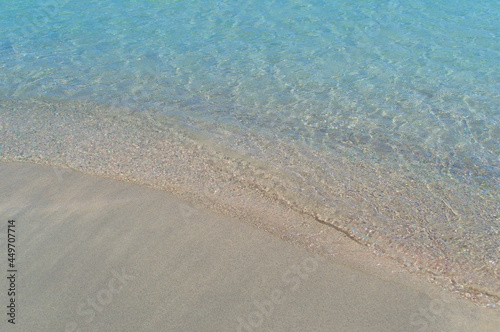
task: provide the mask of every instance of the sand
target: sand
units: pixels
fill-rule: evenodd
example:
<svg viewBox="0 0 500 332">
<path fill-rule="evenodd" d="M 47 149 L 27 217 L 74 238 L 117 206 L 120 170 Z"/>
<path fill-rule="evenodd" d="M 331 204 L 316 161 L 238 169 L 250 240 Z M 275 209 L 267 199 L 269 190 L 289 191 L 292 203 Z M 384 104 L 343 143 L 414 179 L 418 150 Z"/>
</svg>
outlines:
<svg viewBox="0 0 500 332">
<path fill-rule="evenodd" d="M 3 310 L 0 330 L 15 331 L 496 331 L 500 323 L 498 311 L 481 307 L 426 282 L 419 283 L 410 275 L 387 276 L 370 274 L 335 257 L 319 256 L 242 222 L 229 219 L 189 205 L 164 192 L 127 183 L 48 166 L 19 163 L 0 163 L 0 215 L 1 267 L 3 275 L 7 275 L 7 220 L 15 220 L 16 240 L 15 325 L 8 323 L 9 281 L 4 276 L 0 298 Z"/>
</svg>

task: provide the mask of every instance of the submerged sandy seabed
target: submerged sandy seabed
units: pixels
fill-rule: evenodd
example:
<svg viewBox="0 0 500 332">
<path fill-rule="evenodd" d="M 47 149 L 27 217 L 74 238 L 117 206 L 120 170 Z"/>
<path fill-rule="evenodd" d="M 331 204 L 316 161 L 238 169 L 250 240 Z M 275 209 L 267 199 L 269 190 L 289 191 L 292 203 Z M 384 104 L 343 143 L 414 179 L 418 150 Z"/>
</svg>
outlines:
<svg viewBox="0 0 500 332">
<path fill-rule="evenodd" d="M 3 317 L 1 327 L 21 331 L 159 331 L 381 331 L 494 331 L 500 322 L 497 311 L 480 307 L 437 287 L 417 280 L 407 272 L 396 268 L 389 272 L 390 263 L 374 255 L 370 259 L 374 266 L 384 266 L 377 275 L 361 271 L 354 265 L 346 265 L 342 255 L 326 258 L 285 242 L 274 236 L 243 223 L 194 208 L 164 192 L 55 167 L 18 163 L 0 163 L 0 193 L 1 239 L 6 240 L 7 220 L 16 220 L 17 282 L 18 287 L 16 325 L 11 327 Z M 339 232 L 339 246 L 364 255 L 361 246 L 349 240 L 350 247 Z M 7 293 L 1 291 L 2 303 L 7 303 Z"/>
</svg>

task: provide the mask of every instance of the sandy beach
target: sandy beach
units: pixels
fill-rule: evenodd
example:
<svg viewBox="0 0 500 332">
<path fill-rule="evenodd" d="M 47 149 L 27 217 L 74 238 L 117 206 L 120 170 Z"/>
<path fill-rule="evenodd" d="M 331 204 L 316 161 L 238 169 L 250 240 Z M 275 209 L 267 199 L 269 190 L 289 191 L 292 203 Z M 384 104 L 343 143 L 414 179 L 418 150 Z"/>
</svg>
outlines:
<svg viewBox="0 0 500 332">
<path fill-rule="evenodd" d="M 500 331 L 500 70 L 498 37 L 500 8 L 496 1 L 321 1 L 36 1 L 0 1 L 0 213 L 0 300 L 1 314 L 0 331 L 285 331 Z"/>
<path fill-rule="evenodd" d="M 287 243 L 272 235 L 241 222 L 216 215 L 183 202 L 164 192 L 114 180 L 97 177 L 59 168 L 22 163 L 0 163 L 0 233 L 2 256 L 3 284 L 0 297 L 4 311 L 0 329 L 11 331 L 494 331 L 500 324 L 497 310 L 482 308 L 427 282 L 416 282 L 415 278 L 399 273 L 397 277 L 387 274 L 373 275 L 334 257 L 326 258 Z M 7 236 L 9 220 L 15 220 L 15 296 L 8 296 Z M 8 303 L 15 297 L 14 324 L 8 322 Z"/>
</svg>

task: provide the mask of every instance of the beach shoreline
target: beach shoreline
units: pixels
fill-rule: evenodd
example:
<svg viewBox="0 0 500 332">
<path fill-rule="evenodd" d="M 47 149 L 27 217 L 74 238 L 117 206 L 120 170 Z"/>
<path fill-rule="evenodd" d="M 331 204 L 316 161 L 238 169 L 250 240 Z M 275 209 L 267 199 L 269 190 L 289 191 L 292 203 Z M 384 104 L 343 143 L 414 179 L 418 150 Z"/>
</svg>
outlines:
<svg viewBox="0 0 500 332">
<path fill-rule="evenodd" d="M 210 0 L 199 2 L 112 1 L 35 3 L 23 0 L 0 4 L 0 20 L 5 23 L 0 44 L 0 240 L 4 247 L 5 290 L 0 292 L 8 326 L 24 331 L 147 330 L 188 330 L 283 331 L 299 330 L 384 331 L 496 331 L 500 325 L 500 143 L 499 44 L 494 41 L 500 28 L 496 1 L 443 3 L 417 0 L 402 2 L 255 1 L 225 2 Z"/>
<path fill-rule="evenodd" d="M 326 258 L 285 242 L 246 224 L 219 216 L 181 201 L 164 192 L 122 182 L 84 174 L 56 167 L 2 162 L 0 168 L 2 198 L 0 208 L 4 228 L 8 219 L 16 220 L 18 236 L 19 287 L 21 292 L 16 330 L 29 331 L 36 326 L 38 330 L 152 330 L 166 325 L 172 330 L 227 330 L 237 331 L 272 330 L 281 331 L 301 327 L 316 330 L 345 330 L 424 331 L 493 330 L 499 318 L 497 311 L 482 308 L 426 282 L 419 282 L 406 271 L 395 271 L 381 278 L 387 271 L 380 271 L 379 276 L 363 272 L 340 257 Z"/>
<path fill-rule="evenodd" d="M 0 124 L 4 130 L 0 160 L 29 162 L 60 167 L 167 191 L 180 199 L 224 216 L 245 222 L 291 243 L 326 256 L 342 257 L 350 263 L 357 262 L 361 269 L 377 272 L 380 268 L 373 268 L 371 256 L 386 256 L 399 269 L 410 271 L 452 292 L 459 292 L 465 297 L 486 306 L 498 306 L 500 298 L 494 258 L 495 239 L 494 228 L 488 228 L 489 235 L 480 228 L 491 216 L 497 207 L 495 192 L 479 194 L 430 181 L 431 173 L 422 178 L 397 172 L 393 174 L 381 167 L 373 167 L 344 159 L 323 160 L 321 155 L 286 142 L 262 139 L 247 134 L 240 137 L 229 131 L 226 138 L 212 135 L 184 125 L 180 119 L 111 105 L 75 102 L 4 101 L 1 105 Z"/>
</svg>

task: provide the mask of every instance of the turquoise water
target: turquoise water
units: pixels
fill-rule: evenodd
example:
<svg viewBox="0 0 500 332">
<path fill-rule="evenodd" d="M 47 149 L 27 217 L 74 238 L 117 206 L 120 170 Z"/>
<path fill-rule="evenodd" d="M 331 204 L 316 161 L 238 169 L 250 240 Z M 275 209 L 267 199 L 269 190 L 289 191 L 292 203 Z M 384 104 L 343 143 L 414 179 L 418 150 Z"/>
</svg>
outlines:
<svg viewBox="0 0 500 332">
<path fill-rule="evenodd" d="M 383 5 L 372 2 L 289 2 L 133 1 L 97 1 L 84 4 L 62 0 L 51 2 L 4 4 L 2 14 L 1 97 L 8 98 L 78 99 L 113 102 L 143 108 L 153 105 L 161 107 L 165 113 L 199 118 L 215 122 L 231 123 L 245 130 L 265 130 L 285 136 L 328 145 L 374 144 L 384 150 L 400 150 L 409 143 L 436 159 L 435 163 L 467 181 L 470 174 L 461 167 L 464 158 L 479 172 L 488 174 L 482 181 L 499 174 L 499 82 L 498 4 L 493 1 L 482 1 L 472 4 L 467 1 L 436 2 L 414 1 L 400 3 L 393 1 Z M 420 158 L 415 151 L 407 151 L 405 158 Z"/>
<path fill-rule="evenodd" d="M 451 275 L 452 283 L 481 285 L 474 288 L 497 296 L 500 252 L 500 83 L 500 4 L 496 1 L 335 1 L 68 1 L 32 1 L 0 2 L 0 99 L 10 103 L 30 102 L 111 105 L 115 117 L 139 119 L 145 115 L 168 119 L 211 140 L 217 140 L 250 158 L 245 167 L 237 163 L 224 170 L 247 184 L 333 225 L 369 245 L 384 243 L 377 249 L 408 263 L 423 262 L 420 268 Z M 22 158 L 16 139 L 31 131 L 13 122 L 19 114 L 4 109 L 3 127 L 17 128 L 17 137 L 4 136 L 3 158 Z M 44 161 L 71 164 L 95 156 L 56 153 Z M 257 160 L 277 170 L 259 178 L 251 160 Z M 63 112 L 72 113 L 78 108 L 68 106 Z M 42 148 L 36 153 L 51 156 Z"/>
</svg>

